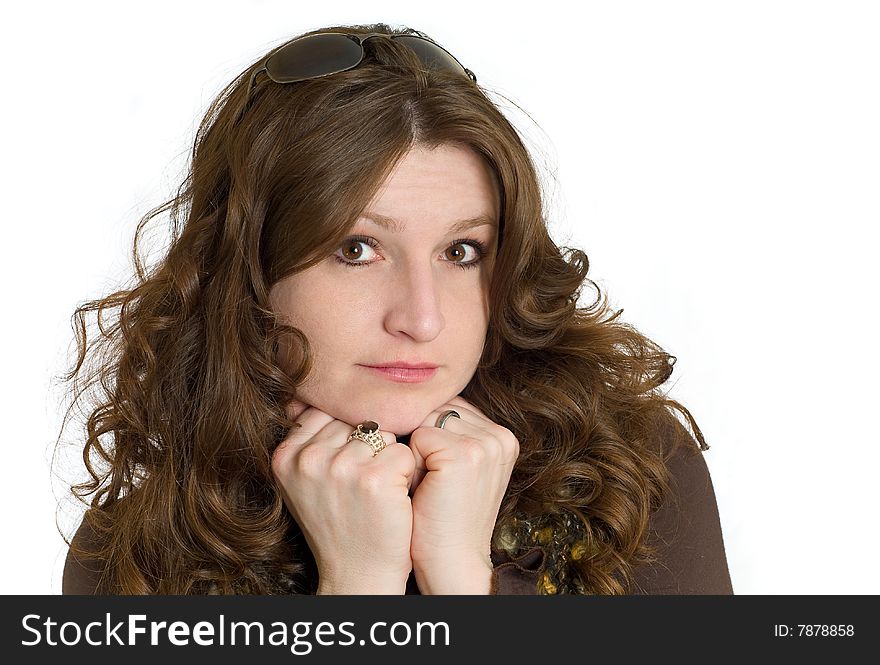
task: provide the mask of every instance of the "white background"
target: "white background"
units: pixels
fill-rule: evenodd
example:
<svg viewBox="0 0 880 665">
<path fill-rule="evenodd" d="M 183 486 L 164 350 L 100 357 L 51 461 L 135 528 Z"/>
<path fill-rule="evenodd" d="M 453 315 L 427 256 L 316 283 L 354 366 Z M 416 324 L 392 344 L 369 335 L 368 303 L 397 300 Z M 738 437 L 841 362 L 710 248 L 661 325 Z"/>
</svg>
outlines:
<svg viewBox="0 0 880 665">
<path fill-rule="evenodd" d="M 512 116 L 545 173 L 557 241 L 586 249 L 592 274 L 630 322 L 678 358 L 669 393 L 691 409 L 712 448 L 705 454 L 716 490 L 734 589 L 737 594 L 879 593 L 877 518 L 878 435 L 875 429 L 878 319 L 874 263 L 880 206 L 880 12 L 873 2 L 643 2 L 437 3 L 340 1 L 310 11 L 303 2 L 153 2 L 148 4 L 35 2 L 5 8 L 2 29 L 2 278 L 3 538 L 0 592 L 58 593 L 66 548 L 54 524 L 70 529 L 77 518 L 48 468 L 61 414 L 52 378 L 65 368 L 72 337 L 69 318 L 76 304 L 108 292 L 128 275 L 130 242 L 138 219 L 176 190 L 199 118 L 222 86 L 262 52 L 298 33 L 333 23 L 385 22 L 424 30 L 456 55 L 490 92 L 508 96 L 533 117 Z"/>
</svg>

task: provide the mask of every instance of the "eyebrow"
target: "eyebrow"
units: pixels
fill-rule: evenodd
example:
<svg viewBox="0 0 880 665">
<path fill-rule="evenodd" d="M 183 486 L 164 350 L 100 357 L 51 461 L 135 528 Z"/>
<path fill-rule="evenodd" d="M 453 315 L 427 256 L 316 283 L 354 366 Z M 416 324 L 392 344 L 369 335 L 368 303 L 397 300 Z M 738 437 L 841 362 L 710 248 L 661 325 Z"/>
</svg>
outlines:
<svg viewBox="0 0 880 665">
<path fill-rule="evenodd" d="M 451 225 L 449 230 L 456 233 L 480 226 L 486 225 L 496 228 L 497 224 L 494 218 L 488 215 L 482 214 L 472 218 L 461 220 Z M 391 232 L 395 233 L 399 233 L 403 230 L 404 226 L 401 222 L 391 217 L 367 211 L 361 215 L 361 218 L 369 220 Z"/>
</svg>

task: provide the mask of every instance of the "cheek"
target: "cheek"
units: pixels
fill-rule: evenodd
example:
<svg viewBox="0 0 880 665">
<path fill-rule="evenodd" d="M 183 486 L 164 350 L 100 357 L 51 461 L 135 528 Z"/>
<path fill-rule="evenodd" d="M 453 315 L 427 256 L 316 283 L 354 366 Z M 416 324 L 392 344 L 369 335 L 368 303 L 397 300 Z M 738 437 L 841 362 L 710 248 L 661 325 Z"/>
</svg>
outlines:
<svg viewBox="0 0 880 665">
<path fill-rule="evenodd" d="M 333 305 L 334 299 L 321 289 L 321 281 L 315 279 L 313 274 L 305 273 L 289 277 L 281 284 L 275 286 L 270 296 L 270 302 L 274 311 L 279 314 L 283 323 L 296 328 L 304 334 L 315 359 L 325 354 L 328 340 L 333 341 L 334 335 L 330 334 L 339 323 L 342 317 L 338 308 Z M 299 350 L 300 343 L 294 336 L 288 336 L 281 340 L 279 359 L 283 368 L 289 371 L 292 366 L 292 360 L 300 358 L 298 354 L 290 353 L 291 346 Z"/>
<path fill-rule="evenodd" d="M 311 336 L 324 337 L 323 332 L 333 327 L 342 317 L 334 303 L 338 301 L 337 294 L 322 272 L 320 265 L 299 274 L 289 277 L 277 291 L 271 301 L 276 312 L 280 313 L 288 324 L 302 330 L 311 340 Z"/>
<path fill-rule="evenodd" d="M 455 331 L 455 336 L 461 345 L 470 349 L 481 349 L 484 342 L 489 320 L 489 307 L 487 294 L 474 295 L 472 291 L 468 296 L 461 296 L 455 300 L 456 306 L 450 308 L 451 318 L 447 318 L 447 327 Z"/>
<path fill-rule="evenodd" d="M 356 347 L 358 339 L 363 337 L 362 331 L 353 333 L 344 326 L 351 324 L 340 313 L 338 308 L 334 308 L 325 302 L 318 307 L 317 302 L 315 308 L 290 320 L 290 324 L 300 330 L 308 342 L 311 358 L 312 370 L 306 380 L 307 390 L 314 390 L 315 376 L 331 376 L 340 360 L 346 358 Z M 292 361 L 300 356 L 291 353 L 290 339 L 281 348 L 280 360 L 284 369 L 290 373 L 293 367 Z M 296 349 L 300 348 L 299 340 L 293 340 Z"/>
</svg>

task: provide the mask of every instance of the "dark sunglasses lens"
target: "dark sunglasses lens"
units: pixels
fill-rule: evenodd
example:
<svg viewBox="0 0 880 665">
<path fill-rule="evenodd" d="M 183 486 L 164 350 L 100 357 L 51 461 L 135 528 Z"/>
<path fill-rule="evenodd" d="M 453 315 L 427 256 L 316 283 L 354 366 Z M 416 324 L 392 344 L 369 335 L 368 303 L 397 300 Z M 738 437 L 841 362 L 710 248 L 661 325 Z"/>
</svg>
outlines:
<svg viewBox="0 0 880 665">
<path fill-rule="evenodd" d="M 355 41 L 342 34 L 325 33 L 303 37 L 292 42 L 275 53 L 266 63 L 266 71 L 270 78 L 277 83 L 289 83 L 339 72 L 352 68 L 360 62 L 363 53 L 360 45 Z"/>
<path fill-rule="evenodd" d="M 396 36 L 395 39 L 402 42 L 415 51 L 423 63 L 430 68 L 462 72 L 464 69 L 453 56 L 439 46 L 425 39 L 408 36 Z"/>
</svg>

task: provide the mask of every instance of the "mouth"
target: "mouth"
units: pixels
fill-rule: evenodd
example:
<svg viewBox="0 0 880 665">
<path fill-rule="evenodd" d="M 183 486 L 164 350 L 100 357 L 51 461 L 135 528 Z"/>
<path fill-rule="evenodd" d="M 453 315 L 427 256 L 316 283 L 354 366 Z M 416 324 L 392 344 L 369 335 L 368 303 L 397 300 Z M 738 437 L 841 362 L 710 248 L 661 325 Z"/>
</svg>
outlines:
<svg viewBox="0 0 880 665">
<path fill-rule="evenodd" d="M 373 366 L 363 365 L 361 366 L 378 376 L 395 382 L 408 383 L 420 383 L 428 380 L 438 371 L 436 366 L 415 367 L 401 366 Z"/>
</svg>

